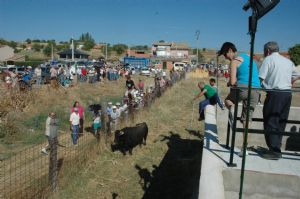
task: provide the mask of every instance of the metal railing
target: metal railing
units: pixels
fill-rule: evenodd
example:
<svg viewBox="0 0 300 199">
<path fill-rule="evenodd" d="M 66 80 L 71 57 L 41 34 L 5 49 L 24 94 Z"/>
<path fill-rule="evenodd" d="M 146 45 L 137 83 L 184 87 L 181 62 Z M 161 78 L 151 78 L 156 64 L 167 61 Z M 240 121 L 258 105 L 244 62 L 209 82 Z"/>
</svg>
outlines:
<svg viewBox="0 0 300 199">
<path fill-rule="evenodd" d="M 230 167 L 235 167 L 236 165 L 233 160 L 234 156 L 235 141 L 236 137 L 236 133 L 244 133 L 246 129 L 247 128 L 237 128 L 237 121 L 241 119 L 242 118 L 237 116 L 238 112 L 238 108 L 239 104 L 235 102 L 234 108 L 234 112 L 229 111 L 228 116 L 227 130 L 226 143 L 226 148 L 230 149 L 230 155 L 229 162 L 226 164 Z M 252 88 L 252 90 L 262 91 L 269 92 L 275 91 L 279 92 L 283 92 L 300 93 L 300 89 L 298 88 L 291 89 L 290 91 L 285 91 L 268 89 L 256 88 Z M 285 131 L 282 132 L 268 131 L 269 134 L 278 134 L 279 133 L 284 136 L 293 136 L 300 137 L 300 133 L 293 133 Z M 265 134 L 265 130 L 261 129 L 248 128 L 248 133 L 257 134 Z M 230 89 L 236 89 L 237 91 L 235 97 L 235 101 L 238 102 L 239 100 L 239 93 L 241 89 L 247 90 L 247 88 L 243 87 L 234 87 Z M 300 124 L 300 120 L 287 120 L 286 123 L 289 124 Z M 252 118 L 253 123 L 254 122 L 264 122 L 263 118 Z M 230 140 L 230 136 L 231 138 L 231 143 Z M 231 133 L 232 130 L 232 135 Z"/>
</svg>

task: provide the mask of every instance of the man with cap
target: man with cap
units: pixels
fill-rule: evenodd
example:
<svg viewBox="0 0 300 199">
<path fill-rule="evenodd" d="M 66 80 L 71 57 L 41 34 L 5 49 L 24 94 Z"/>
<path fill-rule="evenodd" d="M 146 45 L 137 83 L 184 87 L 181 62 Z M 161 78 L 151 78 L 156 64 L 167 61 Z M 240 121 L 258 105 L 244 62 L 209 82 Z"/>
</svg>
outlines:
<svg viewBox="0 0 300 199">
<path fill-rule="evenodd" d="M 222 46 L 220 51 L 218 53 L 218 57 L 223 55 L 226 59 L 230 61 L 230 69 L 229 82 L 226 84 L 231 87 L 229 95 L 226 97 L 225 102 L 226 107 L 230 110 L 234 104 L 239 103 L 235 99 L 236 94 L 238 94 L 238 100 L 243 102 L 243 106 L 241 120 L 245 128 L 246 113 L 247 109 L 248 90 L 247 89 L 249 82 L 249 74 L 250 56 L 245 53 L 237 53 L 237 49 L 233 43 L 229 42 L 225 42 Z M 249 121 L 251 121 L 253 113 L 258 102 L 258 98 L 259 94 L 256 90 L 252 90 L 250 97 Z M 253 60 L 252 79 L 251 84 L 253 88 L 260 88 L 260 81 L 258 75 L 258 69 L 256 64 Z M 233 88 L 234 86 L 245 87 L 242 89 Z M 239 155 L 242 156 L 242 151 L 240 151 Z"/>
<path fill-rule="evenodd" d="M 76 107 L 74 107 L 74 112 L 72 112 L 70 116 L 70 121 L 69 119 L 70 123 L 72 132 L 72 140 L 74 145 L 77 145 L 78 133 L 79 133 L 80 123 L 80 116 L 78 112 L 78 108 Z"/>
<path fill-rule="evenodd" d="M 116 108 L 117 116 L 120 117 L 121 115 L 121 108 L 120 107 L 121 105 L 118 101 L 116 104 Z"/>
<path fill-rule="evenodd" d="M 109 115 L 112 113 L 112 102 L 108 102 L 108 105 L 106 109 L 106 114 Z"/>
<path fill-rule="evenodd" d="M 111 132 L 115 132 L 117 130 L 119 118 L 119 115 L 117 111 L 117 106 L 112 106 L 112 111 L 109 117 L 110 121 Z"/>
</svg>

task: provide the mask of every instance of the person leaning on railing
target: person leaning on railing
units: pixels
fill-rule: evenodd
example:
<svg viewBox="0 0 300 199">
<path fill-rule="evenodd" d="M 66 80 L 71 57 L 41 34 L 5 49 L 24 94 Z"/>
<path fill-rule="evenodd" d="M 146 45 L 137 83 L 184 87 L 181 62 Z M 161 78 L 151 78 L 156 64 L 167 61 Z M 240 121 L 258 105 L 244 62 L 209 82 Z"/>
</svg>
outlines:
<svg viewBox="0 0 300 199">
<path fill-rule="evenodd" d="M 233 43 L 229 42 L 225 42 L 222 46 L 220 51 L 218 52 L 218 56 L 224 55 L 225 59 L 230 60 L 230 72 L 229 77 L 228 86 L 234 86 L 243 87 L 246 89 L 239 89 L 232 87 L 228 95 L 225 100 L 225 105 L 229 110 L 237 103 L 239 103 L 235 101 L 237 92 L 239 94 L 238 99 L 239 101 L 243 101 L 243 105 L 241 119 L 241 121 L 243 124 L 244 129 L 246 124 L 245 122 L 246 118 L 247 106 L 248 92 L 247 88 L 249 83 L 249 74 L 250 56 L 245 53 L 237 53 L 237 49 Z M 252 90 L 250 97 L 249 120 L 250 121 L 252 120 L 252 116 L 256 106 L 258 102 L 258 98 L 259 94 L 257 90 Z M 260 83 L 258 75 L 258 70 L 257 66 L 255 62 L 253 62 L 252 75 L 252 79 L 251 84 L 253 88 L 260 88 Z M 243 153 L 242 149 L 239 154 L 240 158 Z M 248 154 L 246 150 L 246 155 Z"/>
<path fill-rule="evenodd" d="M 296 70 L 296 68 L 293 62 L 283 56 L 279 54 L 279 48 L 277 43 L 273 41 L 264 44 L 264 54 L 265 58 L 260 68 L 259 77 L 262 83 L 262 88 L 268 89 L 264 104 L 263 113 L 264 122 L 265 138 L 269 151 L 262 153 L 262 157 L 269 159 L 277 159 L 281 158 L 281 151 L 282 135 L 280 135 L 280 132 L 284 132 L 289 114 L 291 104 L 292 96 L 291 89 L 292 85 L 296 80 L 300 79 L 300 72 Z M 272 132 L 277 134 L 269 134 Z M 273 91 L 268 91 L 269 89 Z"/>
</svg>

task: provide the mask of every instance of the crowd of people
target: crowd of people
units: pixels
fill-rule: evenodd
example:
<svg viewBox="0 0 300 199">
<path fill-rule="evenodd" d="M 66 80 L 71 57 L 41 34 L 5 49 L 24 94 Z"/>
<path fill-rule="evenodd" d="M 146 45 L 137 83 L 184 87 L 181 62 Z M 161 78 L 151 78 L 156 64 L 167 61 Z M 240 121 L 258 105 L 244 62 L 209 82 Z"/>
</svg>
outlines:
<svg viewBox="0 0 300 199">
<path fill-rule="evenodd" d="M 102 82 L 106 79 L 110 81 L 114 81 L 131 74 L 132 71 L 123 67 L 119 65 L 111 66 L 106 65 L 100 66 L 96 65 L 92 66 L 71 66 L 68 64 L 55 65 L 51 65 L 39 64 L 34 69 L 30 66 L 24 67 L 24 71 L 15 71 L 9 70 L 3 71 L 2 78 L 6 88 L 9 89 L 17 87 L 21 90 L 31 90 L 34 84 L 36 88 L 40 88 L 42 84 L 49 83 L 52 88 L 57 88 L 60 86 L 68 87 L 75 84 L 83 82 L 87 82 L 92 84 L 96 82 Z"/>
<path fill-rule="evenodd" d="M 135 111 L 151 104 L 155 98 L 160 97 L 167 87 L 171 86 L 173 81 L 176 82 L 185 77 L 185 72 L 179 72 L 173 71 L 168 78 L 166 75 L 156 76 L 154 79 L 154 86 L 151 85 L 146 88 L 144 83 L 140 78 L 137 86 L 129 74 L 126 77 L 127 79 L 125 83 L 126 91 L 123 100 L 114 104 L 111 101 L 106 104 L 95 104 L 89 105 L 88 110 L 92 112 L 93 116 L 92 126 L 90 125 L 93 134 L 100 140 L 100 132 L 102 131 L 109 135 L 119 129 L 120 129 L 121 123 L 128 124 L 130 118 L 134 119 Z M 85 121 L 85 108 L 76 100 L 70 110 L 70 114 L 69 119 L 72 142 L 74 146 L 78 146 L 78 137 L 84 133 L 84 127 L 88 126 Z M 58 143 L 57 140 L 58 121 L 54 112 L 50 112 L 46 122 L 45 134 L 48 140 L 49 144 L 41 150 L 42 153 L 47 154 L 51 147 L 51 143 Z"/>
<path fill-rule="evenodd" d="M 230 111 L 237 102 L 235 96 L 238 95 L 238 100 L 243 102 L 243 106 L 241 118 L 241 121 L 245 129 L 248 98 L 250 97 L 249 112 L 249 129 L 252 119 L 253 113 L 259 101 L 259 93 L 258 89 L 262 88 L 266 93 L 266 97 L 263 108 L 263 121 L 265 134 L 265 138 L 268 149 L 267 151 L 261 154 L 263 158 L 275 160 L 281 158 L 282 132 L 284 132 L 288 118 L 292 99 L 292 93 L 291 89 L 295 82 L 300 79 L 300 73 L 296 68 L 293 62 L 287 58 L 279 54 L 279 47 L 277 43 L 273 41 L 264 44 L 264 54 L 265 58 L 259 69 L 254 61 L 253 63 L 252 76 L 252 81 L 249 82 L 249 74 L 250 56 L 245 53 L 238 53 L 236 46 L 230 42 L 225 42 L 218 53 L 218 56 L 223 56 L 230 61 L 228 82 L 227 85 L 230 86 L 230 92 L 225 99 L 225 105 Z M 199 120 L 204 119 L 204 107 L 209 104 L 214 105 L 218 103 L 222 109 L 222 103 L 219 103 L 217 92 L 209 85 L 199 81 L 198 86 L 201 91 L 194 99 L 196 99 L 204 95 L 206 99 L 199 103 Z M 249 83 L 254 88 L 248 97 L 248 87 Z M 244 154 L 242 149 L 239 154 L 241 156 Z M 246 156 L 248 153 L 246 150 L 245 152 Z"/>
</svg>

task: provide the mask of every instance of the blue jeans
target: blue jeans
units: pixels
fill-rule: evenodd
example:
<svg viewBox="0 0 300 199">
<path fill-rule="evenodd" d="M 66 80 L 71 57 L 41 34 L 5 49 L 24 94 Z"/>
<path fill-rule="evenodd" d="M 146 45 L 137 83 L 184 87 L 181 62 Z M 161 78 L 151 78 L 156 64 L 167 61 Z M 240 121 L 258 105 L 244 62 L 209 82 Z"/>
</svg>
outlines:
<svg viewBox="0 0 300 199">
<path fill-rule="evenodd" d="M 216 99 L 217 103 L 221 109 L 225 109 L 224 108 L 223 104 L 218 94 L 216 94 Z"/>
<path fill-rule="evenodd" d="M 79 130 L 79 125 L 72 125 L 72 140 L 74 145 L 78 144 L 77 143 Z"/>
<path fill-rule="evenodd" d="M 36 79 L 36 86 L 39 87 L 40 87 L 42 79 L 42 77 L 41 76 L 37 76 Z"/>
<path fill-rule="evenodd" d="M 219 97 L 216 93 L 215 95 L 208 99 L 209 98 L 207 98 L 199 103 L 199 114 L 201 119 L 204 119 L 204 111 L 206 106 L 209 105 L 215 105 L 217 102 L 222 109 L 223 106 L 220 101 Z"/>
<path fill-rule="evenodd" d="M 208 99 L 206 99 L 202 101 L 199 103 L 199 115 L 201 119 L 204 119 L 204 111 L 206 106 L 210 104 L 210 100 Z"/>
</svg>

